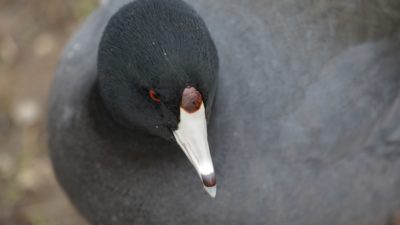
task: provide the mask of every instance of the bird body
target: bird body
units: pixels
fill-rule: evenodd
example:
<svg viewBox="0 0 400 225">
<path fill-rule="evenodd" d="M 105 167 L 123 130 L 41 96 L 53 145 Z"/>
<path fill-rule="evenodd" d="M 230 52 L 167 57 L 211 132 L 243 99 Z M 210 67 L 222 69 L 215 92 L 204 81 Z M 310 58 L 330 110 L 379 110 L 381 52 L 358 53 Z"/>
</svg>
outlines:
<svg viewBox="0 0 400 225">
<path fill-rule="evenodd" d="M 127 1 L 109 1 L 94 11 L 65 48 L 51 93 L 49 122 L 51 155 L 58 180 L 74 204 L 85 218 L 93 224 L 262 224 L 331 225 L 347 224 L 384 225 L 400 207 L 400 137 L 399 133 L 400 65 L 400 11 L 392 1 L 321 1 L 291 0 L 287 1 L 187 0 L 205 21 L 218 51 L 219 61 L 218 86 L 208 124 L 208 139 L 218 182 L 218 194 L 214 200 L 201 191 L 196 173 L 177 144 L 159 137 L 136 131 L 131 133 L 115 125 L 103 104 L 98 88 L 98 52 L 103 32 L 109 20 Z"/>
</svg>

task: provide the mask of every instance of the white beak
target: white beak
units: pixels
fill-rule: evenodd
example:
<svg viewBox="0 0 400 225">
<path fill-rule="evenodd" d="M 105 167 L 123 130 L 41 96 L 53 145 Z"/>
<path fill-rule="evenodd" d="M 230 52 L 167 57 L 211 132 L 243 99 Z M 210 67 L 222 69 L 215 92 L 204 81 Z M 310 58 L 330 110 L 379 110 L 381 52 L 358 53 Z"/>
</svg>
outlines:
<svg viewBox="0 0 400 225">
<path fill-rule="evenodd" d="M 216 185 L 214 169 L 210 153 L 207 136 L 207 129 L 205 109 L 202 102 L 200 108 L 196 111 L 191 113 L 180 107 L 180 122 L 177 130 L 173 131 L 173 133 L 178 143 L 187 157 L 195 168 L 203 182 L 203 185 L 205 189 L 213 199 L 216 195 Z"/>
</svg>

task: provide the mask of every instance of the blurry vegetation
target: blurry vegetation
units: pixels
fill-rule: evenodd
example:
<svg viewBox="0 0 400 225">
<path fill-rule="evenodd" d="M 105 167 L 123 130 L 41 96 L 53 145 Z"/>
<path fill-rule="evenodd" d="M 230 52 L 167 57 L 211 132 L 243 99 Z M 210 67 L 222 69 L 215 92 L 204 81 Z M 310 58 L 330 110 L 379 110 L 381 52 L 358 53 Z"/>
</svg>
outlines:
<svg viewBox="0 0 400 225">
<path fill-rule="evenodd" d="M 0 225 L 34 225 L 85 224 L 82 220 L 72 209 L 68 201 L 58 186 L 53 175 L 47 152 L 46 120 L 47 96 L 52 77 L 57 65 L 59 56 L 65 43 L 83 20 L 97 6 L 97 0 L 0 0 Z"/>
</svg>

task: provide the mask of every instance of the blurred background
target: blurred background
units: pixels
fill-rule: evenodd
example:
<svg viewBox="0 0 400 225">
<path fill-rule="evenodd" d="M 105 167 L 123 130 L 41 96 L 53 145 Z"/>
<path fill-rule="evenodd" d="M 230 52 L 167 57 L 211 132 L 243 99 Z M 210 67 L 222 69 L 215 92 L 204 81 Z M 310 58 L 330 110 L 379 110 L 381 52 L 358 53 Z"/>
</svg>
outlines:
<svg viewBox="0 0 400 225">
<path fill-rule="evenodd" d="M 47 153 L 46 120 L 47 98 L 49 87 L 63 47 L 82 21 L 98 5 L 98 0 L 0 0 L 0 225 L 58 225 L 65 224 L 84 225 L 85 223 L 73 209 L 55 180 Z"/>
</svg>

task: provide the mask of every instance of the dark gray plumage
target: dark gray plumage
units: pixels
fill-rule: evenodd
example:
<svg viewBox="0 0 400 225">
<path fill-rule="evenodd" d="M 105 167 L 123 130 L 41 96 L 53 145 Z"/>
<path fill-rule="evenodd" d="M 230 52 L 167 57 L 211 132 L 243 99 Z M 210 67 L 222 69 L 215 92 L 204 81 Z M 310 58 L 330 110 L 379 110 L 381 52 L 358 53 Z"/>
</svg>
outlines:
<svg viewBox="0 0 400 225">
<path fill-rule="evenodd" d="M 385 225 L 396 211 L 400 210 L 400 72 L 400 9 L 397 1 L 362 1 L 254 0 L 243 1 L 237 0 L 188 0 L 205 21 L 218 49 L 220 62 L 219 83 L 214 106 L 214 113 L 209 122 L 209 140 L 218 182 L 218 193 L 216 199 L 212 199 L 202 192 L 196 173 L 180 150 L 166 152 L 158 149 L 151 153 L 131 150 L 141 147 L 137 142 L 120 142 L 107 138 L 113 134 L 99 134 L 91 124 L 85 101 L 93 89 L 96 78 L 96 64 L 99 41 L 107 21 L 126 1 L 112 1 L 98 8 L 81 28 L 65 49 L 56 77 L 51 97 L 50 120 L 50 145 L 54 165 L 58 178 L 72 201 L 86 218 L 94 224 L 256 224 L 337 225 L 342 224 Z"/>
</svg>

